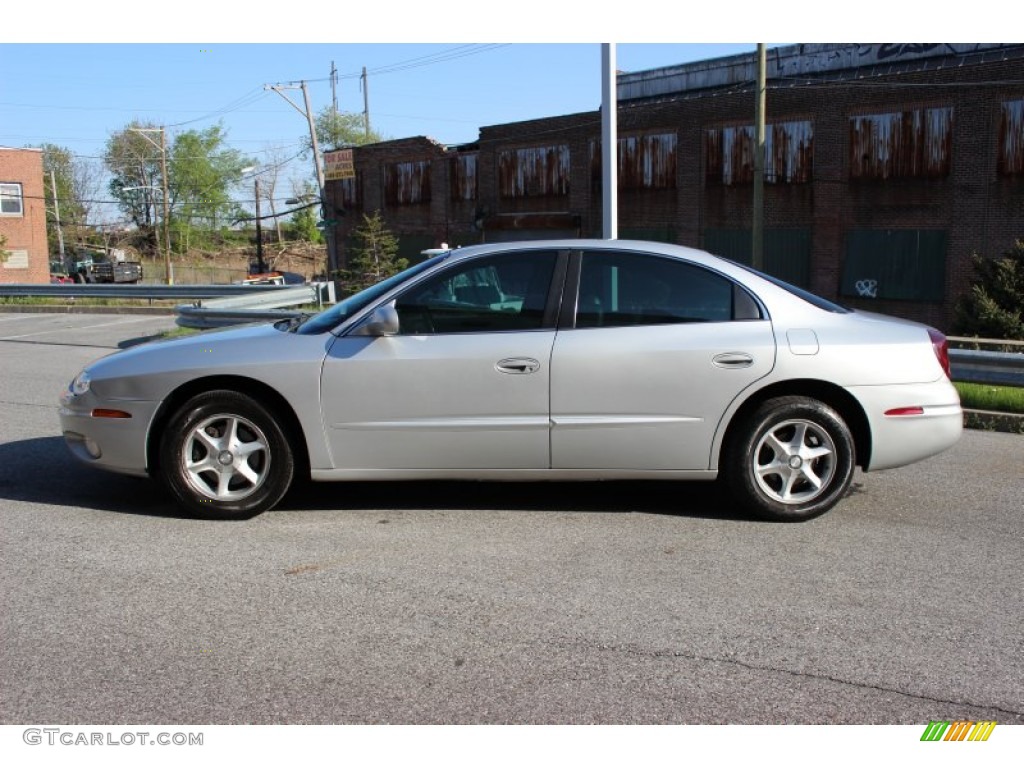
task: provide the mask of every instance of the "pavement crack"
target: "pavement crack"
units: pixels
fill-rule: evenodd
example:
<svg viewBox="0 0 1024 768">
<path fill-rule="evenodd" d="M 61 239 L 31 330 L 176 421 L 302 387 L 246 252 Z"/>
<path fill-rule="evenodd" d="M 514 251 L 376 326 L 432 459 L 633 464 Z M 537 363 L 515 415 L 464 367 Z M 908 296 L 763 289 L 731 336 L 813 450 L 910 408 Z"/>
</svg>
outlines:
<svg viewBox="0 0 1024 768">
<path fill-rule="evenodd" d="M 874 684 L 851 680 L 825 674 L 800 671 L 769 665 L 761 665 L 734 658 L 713 657 L 679 651 L 657 650 L 647 650 L 635 647 L 575 642 L 571 644 L 577 647 L 581 645 L 600 651 L 607 651 L 645 658 L 677 658 L 695 661 L 718 663 L 740 667 L 756 672 L 768 672 L 787 675 L 791 677 L 824 681 L 856 688 L 895 694 L 922 701 L 945 705 L 974 708 L 988 712 L 1001 713 L 1018 718 L 1024 717 L 1024 712 L 995 705 L 984 704 L 963 700 L 946 699 Z"/>
</svg>

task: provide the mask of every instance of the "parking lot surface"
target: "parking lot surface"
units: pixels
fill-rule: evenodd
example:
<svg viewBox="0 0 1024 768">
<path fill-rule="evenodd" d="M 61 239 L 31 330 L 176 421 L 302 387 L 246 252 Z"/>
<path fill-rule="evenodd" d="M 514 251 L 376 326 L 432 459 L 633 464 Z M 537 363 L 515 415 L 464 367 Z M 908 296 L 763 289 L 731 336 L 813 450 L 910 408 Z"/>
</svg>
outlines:
<svg viewBox="0 0 1024 768">
<path fill-rule="evenodd" d="M 57 396 L 83 364 L 174 326 L 167 317 L 0 314 L 0 586 L 0 720 L 4 723 L 915 723 L 960 719 L 1024 724 L 1024 647 L 1021 563 L 1024 526 L 1024 436 L 968 431 L 953 450 L 910 468 L 857 476 L 852 494 L 828 515 L 801 525 L 770 524 L 740 517 L 717 486 L 693 483 L 480 484 L 473 483 L 317 484 L 296 488 L 278 509 L 246 522 L 195 521 L 179 514 L 156 483 L 93 471 L 74 462 L 59 435 Z"/>
</svg>

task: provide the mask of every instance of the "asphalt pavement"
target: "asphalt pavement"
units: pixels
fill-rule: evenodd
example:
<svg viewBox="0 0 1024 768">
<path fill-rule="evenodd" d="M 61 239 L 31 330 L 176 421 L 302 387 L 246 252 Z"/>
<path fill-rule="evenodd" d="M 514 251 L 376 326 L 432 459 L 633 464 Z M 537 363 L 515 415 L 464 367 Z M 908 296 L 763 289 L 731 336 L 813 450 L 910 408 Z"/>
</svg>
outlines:
<svg viewBox="0 0 1024 768">
<path fill-rule="evenodd" d="M 174 326 L 172 317 L 0 315 L 0 586 L 0 723 L 555 723 L 917 723 L 961 719 L 1024 724 L 1024 635 L 1022 628 L 1021 554 L 1024 537 L 1024 436 L 968 431 L 954 450 L 908 468 L 856 476 L 852 493 L 835 510 L 807 524 L 771 524 L 743 518 L 715 485 L 691 483 L 477 484 L 473 483 L 313 484 L 295 489 L 278 509 L 246 522 L 196 521 L 180 515 L 156 483 L 106 474 L 75 464 L 59 437 L 56 397 L 84 363 Z"/>
</svg>

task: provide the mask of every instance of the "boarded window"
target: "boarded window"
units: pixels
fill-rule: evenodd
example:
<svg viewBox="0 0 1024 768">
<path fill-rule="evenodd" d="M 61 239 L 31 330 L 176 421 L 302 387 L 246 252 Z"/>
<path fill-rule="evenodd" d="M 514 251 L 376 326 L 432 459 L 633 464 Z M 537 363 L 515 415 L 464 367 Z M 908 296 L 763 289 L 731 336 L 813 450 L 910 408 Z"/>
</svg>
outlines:
<svg viewBox="0 0 1024 768">
<path fill-rule="evenodd" d="M 471 201 L 477 199 L 478 191 L 478 177 L 477 173 L 478 161 L 478 153 L 454 156 L 450 166 L 450 179 L 451 201 Z"/>
<path fill-rule="evenodd" d="M 1001 106 L 999 129 L 999 150 L 997 168 L 999 174 L 1005 176 L 1024 174 L 1024 100 L 1003 102 Z"/>
<path fill-rule="evenodd" d="M 949 176 L 951 161 L 953 108 L 919 109 L 893 113 L 857 116 L 850 119 L 850 178 L 867 180 L 927 178 L 941 178 Z"/>
<path fill-rule="evenodd" d="M 768 124 L 765 133 L 765 182 L 769 184 L 790 184 L 810 182 L 813 178 L 813 123 L 809 121 L 789 121 Z M 753 125 L 708 129 L 705 135 L 706 157 L 706 181 L 708 185 L 721 184 L 728 185 L 753 183 L 754 174 L 754 156 L 755 138 Z"/>
<path fill-rule="evenodd" d="M 570 153 L 567 144 L 502 151 L 499 155 L 498 179 L 500 194 L 502 198 L 512 198 L 569 195 Z"/>
<path fill-rule="evenodd" d="M 385 166 L 385 199 L 387 204 L 391 206 L 412 205 L 429 203 L 431 199 L 431 164 L 429 160 L 424 160 L 389 164 Z"/>
<path fill-rule="evenodd" d="M 668 189 L 676 189 L 677 147 L 677 137 L 675 133 L 664 133 L 622 137 L 618 139 L 618 189 L 626 191 Z M 592 140 L 590 145 L 591 151 L 591 177 L 595 189 L 601 189 L 603 160 L 600 140 Z"/>
<path fill-rule="evenodd" d="M 854 230 L 847 235 L 846 256 L 840 288 L 841 295 L 869 299 L 900 299 L 924 301 L 943 301 L 945 293 L 945 270 L 947 246 L 947 232 L 943 230 Z"/>
<path fill-rule="evenodd" d="M 810 287 L 811 229 L 767 229 L 764 234 L 765 273 L 802 288 Z M 704 250 L 747 265 L 752 265 L 752 229 L 707 229 L 704 234 Z"/>
<path fill-rule="evenodd" d="M 357 178 L 346 178 L 335 182 L 341 205 L 345 209 L 359 209 L 359 204 L 357 189 L 358 187 Z"/>
</svg>

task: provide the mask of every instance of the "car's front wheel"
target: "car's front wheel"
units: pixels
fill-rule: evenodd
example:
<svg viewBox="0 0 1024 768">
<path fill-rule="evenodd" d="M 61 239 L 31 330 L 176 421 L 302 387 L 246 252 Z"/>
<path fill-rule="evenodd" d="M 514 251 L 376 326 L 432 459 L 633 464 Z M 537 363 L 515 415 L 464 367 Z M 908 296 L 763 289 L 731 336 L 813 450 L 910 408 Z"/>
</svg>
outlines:
<svg viewBox="0 0 1024 768">
<path fill-rule="evenodd" d="M 247 518 L 272 508 L 287 492 L 294 474 L 294 459 L 286 435 L 267 410 L 253 399 L 240 393 L 225 390 L 202 393 L 190 399 L 170 418 L 160 444 L 161 478 L 178 502 L 188 511 L 199 516 L 227 519 Z"/>
<path fill-rule="evenodd" d="M 762 518 L 780 521 L 803 521 L 820 515 L 832 508 L 847 492 L 853 476 L 855 456 L 854 444 L 849 428 L 836 411 L 820 401 L 799 397 L 782 397 L 766 401 L 744 423 L 726 451 L 723 474 L 733 494 L 744 508 Z"/>
</svg>

